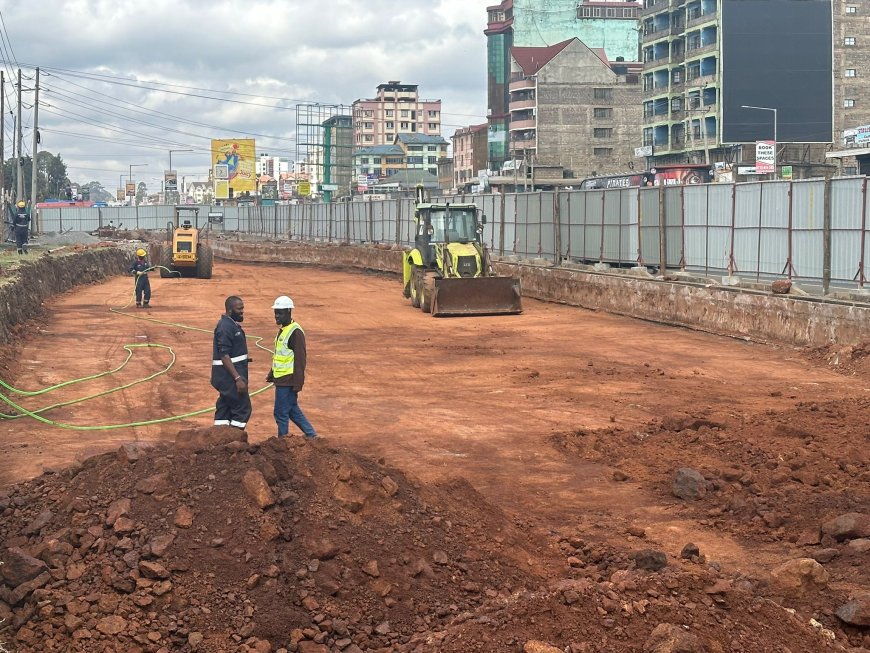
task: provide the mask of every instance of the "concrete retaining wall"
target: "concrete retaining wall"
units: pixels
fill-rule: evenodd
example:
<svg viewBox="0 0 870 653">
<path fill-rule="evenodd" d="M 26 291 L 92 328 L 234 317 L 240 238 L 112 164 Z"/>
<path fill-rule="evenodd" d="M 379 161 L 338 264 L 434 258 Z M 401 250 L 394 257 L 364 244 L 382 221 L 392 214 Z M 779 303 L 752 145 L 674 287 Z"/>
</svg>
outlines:
<svg viewBox="0 0 870 653">
<path fill-rule="evenodd" d="M 718 334 L 792 345 L 821 346 L 834 343 L 846 346 L 870 341 L 870 305 L 853 302 L 824 301 L 810 297 L 788 296 L 735 288 L 640 278 L 618 273 L 601 273 L 557 267 L 499 262 L 494 265 L 501 274 L 519 276 L 524 296 L 701 330 Z M 256 242 L 219 240 L 214 243 L 216 257 L 241 261 L 280 262 L 373 270 L 400 274 L 402 253 L 397 249 L 379 246 Z"/>
</svg>

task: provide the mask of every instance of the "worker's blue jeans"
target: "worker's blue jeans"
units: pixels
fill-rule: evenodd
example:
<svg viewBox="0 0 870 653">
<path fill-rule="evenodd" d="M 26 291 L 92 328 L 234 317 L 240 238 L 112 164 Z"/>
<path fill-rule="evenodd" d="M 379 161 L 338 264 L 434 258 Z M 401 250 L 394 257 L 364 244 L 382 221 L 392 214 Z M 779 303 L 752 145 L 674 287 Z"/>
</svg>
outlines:
<svg viewBox="0 0 870 653">
<path fill-rule="evenodd" d="M 278 437 L 285 437 L 288 433 L 290 420 L 299 427 L 307 439 L 312 439 L 317 437 L 315 430 L 303 413 L 298 404 L 298 394 L 291 386 L 275 386 L 275 393 L 274 416 L 278 429 Z"/>
</svg>

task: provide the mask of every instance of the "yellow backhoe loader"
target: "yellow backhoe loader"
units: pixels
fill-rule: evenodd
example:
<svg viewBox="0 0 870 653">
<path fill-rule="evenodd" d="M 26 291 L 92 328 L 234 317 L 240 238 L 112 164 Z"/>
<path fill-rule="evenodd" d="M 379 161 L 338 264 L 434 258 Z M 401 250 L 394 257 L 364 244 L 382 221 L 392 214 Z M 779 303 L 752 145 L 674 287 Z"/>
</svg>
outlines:
<svg viewBox="0 0 870 653">
<path fill-rule="evenodd" d="M 158 264 L 162 266 L 160 270 L 161 277 L 182 276 L 194 276 L 201 279 L 211 279 L 213 264 L 213 250 L 207 239 L 208 224 L 204 230 L 199 228 L 198 207 L 175 206 L 174 222 L 167 222 L 167 239 L 161 248 Z"/>
<path fill-rule="evenodd" d="M 483 226 L 487 219 L 473 203 L 434 203 L 427 201 L 423 189 L 418 186 L 415 213 L 415 246 L 403 256 L 404 296 L 410 298 L 411 304 L 434 316 L 513 314 L 522 312 L 520 280 L 515 278 L 497 276 L 491 262 L 489 252 L 482 239 Z"/>
</svg>

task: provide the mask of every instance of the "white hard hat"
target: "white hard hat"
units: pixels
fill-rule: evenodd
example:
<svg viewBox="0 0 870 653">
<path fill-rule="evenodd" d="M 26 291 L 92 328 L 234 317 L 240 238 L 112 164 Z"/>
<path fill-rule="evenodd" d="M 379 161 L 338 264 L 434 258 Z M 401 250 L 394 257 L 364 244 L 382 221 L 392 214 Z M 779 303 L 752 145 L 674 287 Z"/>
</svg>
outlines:
<svg viewBox="0 0 870 653">
<path fill-rule="evenodd" d="M 281 309 L 291 309 L 295 308 L 293 300 L 287 296 L 279 296 L 275 301 L 272 308 L 276 310 Z"/>
</svg>

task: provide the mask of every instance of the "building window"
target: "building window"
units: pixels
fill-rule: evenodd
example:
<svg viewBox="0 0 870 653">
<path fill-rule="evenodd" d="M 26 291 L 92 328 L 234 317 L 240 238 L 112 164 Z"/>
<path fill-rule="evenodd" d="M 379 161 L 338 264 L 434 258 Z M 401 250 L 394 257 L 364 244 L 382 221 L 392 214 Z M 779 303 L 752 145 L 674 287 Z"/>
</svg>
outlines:
<svg viewBox="0 0 870 653">
<path fill-rule="evenodd" d="M 366 129 L 373 129 L 374 127 L 373 123 L 371 122 L 366 122 L 363 124 L 363 128 Z"/>
<path fill-rule="evenodd" d="M 394 138 L 394 134 L 392 133 L 386 133 L 385 135 L 385 139 L 388 141 L 392 141 Z"/>
<path fill-rule="evenodd" d="M 856 69 L 850 68 L 846 68 L 845 71 L 844 76 L 847 78 L 852 78 L 856 77 Z"/>
<path fill-rule="evenodd" d="M 400 129 L 405 129 L 406 131 L 409 127 L 409 123 L 407 122 L 401 122 L 400 125 Z"/>
<path fill-rule="evenodd" d="M 594 110 L 594 118 L 599 119 L 607 119 L 612 118 L 613 112 L 613 108 L 600 108 L 596 107 Z"/>
<path fill-rule="evenodd" d="M 400 117 L 407 118 L 409 115 L 409 110 L 401 110 L 400 113 Z"/>
<path fill-rule="evenodd" d="M 381 162 L 381 157 L 373 157 L 372 162 L 375 164 L 380 164 Z"/>
<path fill-rule="evenodd" d="M 857 6 L 847 6 L 846 9 L 846 14 L 850 14 L 852 15 L 857 14 Z"/>
<path fill-rule="evenodd" d="M 373 136 L 371 135 L 364 135 L 364 139 L 363 137 L 364 142 L 373 142 Z"/>
<path fill-rule="evenodd" d="M 367 118 L 373 117 L 373 111 L 371 110 L 365 110 L 363 113 L 363 117 L 369 117 Z"/>
<path fill-rule="evenodd" d="M 364 157 L 360 158 L 360 163 L 363 165 L 365 165 L 369 163 L 369 159 L 367 157 Z"/>
<path fill-rule="evenodd" d="M 848 36 L 844 38 L 844 45 L 847 46 L 855 46 L 856 44 L 856 38 L 851 36 Z"/>
<path fill-rule="evenodd" d="M 386 118 L 387 117 L 393 117 L 394 113 L 395 112 L 391 109 L 389 109 L 385 111 Z"/>
<path fill-rule="evenodd" d="M 437 118 L 438 116 L 438 111 L 436 110 L 429 110 L 428 113 L 428 117 L 431 118 Z"/>
<path fill-rule="evenodd" d="M 393 129 L 394 127 L 394 122 L 390 121 L 387 121 L 386 124 L 386 128 L 389 129 Z"/>
<path fill-rule="evenodd" d="M 594 128 L 593 133 L 594 138 L 611 138 L 613 130 L 612 128 Z"/>
<path fill-rule="evenodd" d="M 853 99 L 845 99 L 844 102 L 844 108 L 851 108 L 855 107 L 855 100 Z"/>
<path fill-rule="evenodd" d="M 593 96 L 595 100 L 612 100 L 612 89 L 608 88 L 593 88 Z"/>
<path fill-rule="evenodd" d="M 612 148 L 601 148 L 595 147 L 597 148 L 593 148 L 593 152 L 594 156 L 612 156 L 613 150 Z"/>
<path fill-rule="evenodd" d="M 428 128 L 431 130 L 437 130 L 439 127 L 438 123 L 434 123 L 430 122 L 429 124 L 428 122 Z"/>
<path fill-rule="evenodd" d="M 844 166 L 843 171 L 845 176 L 853 176 L 858 174 L 858 168 L 854 166 Z"/>
</svg>

